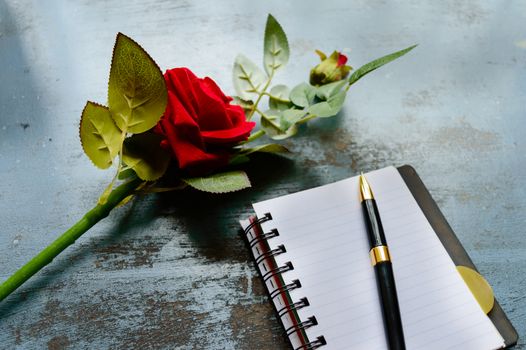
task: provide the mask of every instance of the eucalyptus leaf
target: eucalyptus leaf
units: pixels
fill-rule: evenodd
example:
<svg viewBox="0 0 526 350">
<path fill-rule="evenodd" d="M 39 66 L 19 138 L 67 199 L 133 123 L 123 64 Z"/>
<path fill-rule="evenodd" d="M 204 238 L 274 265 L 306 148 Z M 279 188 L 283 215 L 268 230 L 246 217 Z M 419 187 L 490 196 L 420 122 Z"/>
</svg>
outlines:
<svg viewBox="0 0 526 350">
<path fill-rule="evenodd" d="M 265 74 L 259 67 L 244 55 L 239 54 L 235 59 L 233 71 L 233 84 L 236 91 L 240 98 L 246 100 L 250 100 L 258 97 L 258 91 L 262 90 L 267 81 Z"/>
<path fill-rule="evenodd" d="M 119 152 L 121 145 L 121 132 L 115 124 L 107 107 L 88 101 L 82 113 L 80 124 L 80 137 L 83 150 L 90 159 L 98 168 L 105 169 L 111 166 L 114 158 Z"/>
<path fill-rule="evenodd" d="M 288 61 L 290 53 L 288 41 L 286 35 L 278 21 L 273 16 L 269 14 L 266 23 L 264 39 L 264 66 L 265 70 L 269 76 L 272 76 L 275 71 L 285 66 Z"/>
<path fill-rule="evenodd" d="M 262 116 L 260 121 L 262 129 L 264 130 L 269 137 L 275 140 L 280 140 L 285 139 L 294 135 L 297 133 L 297 125 L 293 124 L 286 128 L 282 128 L 282 124 L 283 117 L 281 116 L 276 117 L 274 116 L 268 117 L 270 116 Z"/>
<path fill-rule="evenodd" d="M 298 122 L 299 120 L 305 116 L 307 112 L 304 110 L 293 109 L 290 109 L 282 111 L 281 123 L 280 124 L 282 129 L 287 129 Z"/>
<path fill-rule="evenodd" d="M 226 193 L 241 190 L 252 186 L 246 173 L 240 170 L 236 170 L 212 175 L 204 177 L 183 178 L 182 180 L 190 186 L 198 190 L 213 193 Z"/>
<path fill-rule="evenodd" d="M 167 102 L 167 92 L 163 75 L 158 66 L 142 47 L 130 38 L 121 33 L 118 33 L 113 53 L 108 88 L 108 104 L 112 117 L 119 128 L 125 132 L 134 133 L 141 133 L 147 131 L 157 124 L 165 110 Z"/>
<path fill-rule="evenodd" d="M 269 135 L 282 132 L 281 126 L 280 123 L 281 116 L 279 115 L 280 111 L 266 111 L 264 115 L 261 116 L 261 121 L 260 119 L 262 129 Z"/>
<path fill-rule="evenodd" d="M 270 108 L 276 110 L 282 110 L 291 109 L 292 105 L 291 101 L 289 100 L 290 90 L 286 85 L 276 85 L 270 90 L 269 105 Z"/>
<path fill-rule="evenodd" d="M 316 96 L 324 101 L 327 100 L 341 91 L 341 89 L 348 83 L 346 80 L 343 80 L 339 81 L 323 85 L 318 87 L 316 91 Z"/>
<path fill-rule="evenodd" d="M 132 168 L 140 179 L 147 181 L 153 181 L 158 179 L 164 174 L 168 167 L 170 160 L 170 156 L 165 150 L 160 147 L 160 143 L 163 137 L 153 133 L 149 132 L 131 136 L 125 140 L 123 151 L 123 160 L 128 167 Z"/>
<path fill-rule="evenodd" d="M 303 82 L 293 88 L 290 93 L 289 97 L 293 104 L 299 107 L 303 108 L 307 107 L 314 102 L 314 99 L 316 95 L 316 88 L 307 83 Z"/>
<path fill-rule="evenodd" d="M 340 91 L 335 95 L 330 98 L 326 101 L 320 102 L 313 105 L 306 110 L 311 114 L 321 118 L 330 117 L 336 115 L 341 109 L 345 100 L 346 95 L 345 91 Z"/>
<path fill-rule="evenodd" d="M 245 100 L 237 96 L 232 96 L 234 105 L 235 104 L 241 106 L 246 113 L 252 111 L 254 104 L 255 103 L 251 100 Z"/>
<path fill-rule="evenodd" d="M 416 47 L 418 45 L 414 45 L 407 48 L 388 55 L 382 57 L 372 61 L 362 66 L 353 73 L 349 78 L 349 85 L 351 85 L 367 74 L 380 67 L 404 55 Z"/>
</svg>

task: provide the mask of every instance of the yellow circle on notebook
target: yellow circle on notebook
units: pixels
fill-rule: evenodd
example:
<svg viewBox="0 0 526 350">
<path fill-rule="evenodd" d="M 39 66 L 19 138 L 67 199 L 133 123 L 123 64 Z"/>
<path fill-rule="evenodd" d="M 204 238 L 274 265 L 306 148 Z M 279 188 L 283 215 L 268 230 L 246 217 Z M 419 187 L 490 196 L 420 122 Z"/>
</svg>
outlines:
<svg viewBox="0 0 526 350">
<path fill-rule="evenodd" d="M 468 267 L 464 266 L 456 266 L 458 271 L 467 285 L 482 309 L 486 314 L 490 312 L 493 307 L 494 303 L 494 296 L 493 291 L 491 287 L 484 277 L 474 270 Z"/>
</svg>

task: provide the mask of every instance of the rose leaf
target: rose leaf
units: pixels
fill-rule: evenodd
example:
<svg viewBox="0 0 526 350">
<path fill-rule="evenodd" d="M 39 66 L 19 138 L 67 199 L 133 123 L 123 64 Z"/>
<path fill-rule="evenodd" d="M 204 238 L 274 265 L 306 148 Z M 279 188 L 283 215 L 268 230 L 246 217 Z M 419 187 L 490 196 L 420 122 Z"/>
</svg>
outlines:
<svg viewBox="0 0 526 350">
<path fill-rule="evenodd" d="M 349 85 L 351 85 L 367 74 L 380 67 L 404 55 L 416 47 L 418 45 L 414 45 L 404 49 L 396 52 L 382 57 L 372 61 L 362 66 L 353 73 L 349 78 Z"/>
<path fill-rule="evenodd" d="M 250 100 L 253 98 L 258 96 L 258 91 L 261 91 L 267 80 L 266 76 L 259 67 L 244 55 L 239 54 L 235 59 L 233 71 L 233 81 L 234 87 L 239 97 L 245 100 Z"/>
<path fill-rule="evenodd" d="M 277 70 L 285 66 L 288 61 L 290 52 L 287 38 L 281 26 L 273 16 L 269 14 L 267 19 L 264 37 L 264 67 L 266 72 L 270 76 Z"/>
<path fill-rule="evenodd" d="M 158 179 L 164 174 L 168 167 L 170 160 L 170 155 L 160 147 L 160 143 L 163 138 L 159 135 L 149 132 L 131 136 L 125 140 L 123 150 L 123 160 L 127 166 L 134 170 L 138 177 L 146 181 L 153 181 Z"/>
<path fill-rule="evenodd" d="M 307 83 L 303 82 L 293 88 L 290 93 L 290 100 L 297 106 L 303 108 L 307 107 L 314 102 L 314 99 L 316 95 L 316 88 Z"/>
<path fill-rule="evenodd" d="M 246 173 L 240 170 L 236 170 L 212 175 L 204 177 L 183 178 L 182 180 L 190 186 L 201 191 L 213 193 L 226 193 L 241 190 L 252 186 Z"/>
<path fill-rule="evenodd" d="M 105 169 L 112 165 L 113 160 L 120 150 L 120 144 L 121 132 L 115 124 L 107 107 L 88 101 L 82 113 L 80 124 L 80 137 L 83 150 L 90 159 L 98 168 Z"/>
<path fill-rule="evenodd" d="M 285 85 L 276 85 L 270 90 L 269 103 L 269 108 L 276 110 L 285 110 L 291 108 L 292 104 L 289 99 L 290 89 Z"/>
<path fill-rule="evenodd" d="M 148 130 L 157 124 L 165 110 L 167 102 L 167 93 L 164 78 L 158 66 L 142 47 L 130 38 L 119 32 L 117 36 L 112 59 L 108 88 L 108 103 L 112 117 L 119 128 L 124 131 L 137 134 Z"/>
<path fill-rule="evenodd" d="M 326 101 L 320 102 L 310 106 L 307 110 L 310 114 L 314 115 L 321 118 L 330 117 L 336 115 L 340 111 L 343 106 L 345 99 L 346 95 L 345 91 L 340 91 L 335 95 L 331 97 Z"/>
</svg>

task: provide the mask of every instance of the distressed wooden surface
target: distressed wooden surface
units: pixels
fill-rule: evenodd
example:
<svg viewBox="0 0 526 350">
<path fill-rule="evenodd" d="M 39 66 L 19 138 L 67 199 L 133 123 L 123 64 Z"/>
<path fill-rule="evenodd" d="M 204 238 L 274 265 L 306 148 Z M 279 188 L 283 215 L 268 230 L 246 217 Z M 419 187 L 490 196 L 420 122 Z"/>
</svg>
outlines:
<svg viewBox="0 0 526 350">
<path fill-rule="evenodd" d="M 356 173 L 390 165 L 411 164 L 416 168 L 474 261 L 493 287 L 495 294 L 520 334 L 518 349 L 526 349 L 526 240 L 525 236 L 526 202 L 526 39 L 524 2 L 456 1 L 395 3 L 379 1 L 291 1 L 85 1 L 81 2 L 0 0 L 0 277 L 2 281 L 79 218 L 93 205 L 113 174 L 95 169 L 83 154 L 77 132 L 80 113 L 86 99 L 106 102 L 106 86 L 114 36 L 119 30 L 134 38 L 154 57 L 163 70 L 175 66 L 189 66 L 200 76 L 211 75 L 227 92 L 233 92 L 230 76 L 233 59 L 240 51 L 260 63 L 266 13 L 273 12 L 288 34 L 292 53 L 290 66 L 276 81 L 291 84 L 306 80 L 308 69 L 318 62 L 313 50 L 343 49 L 355 67 L 383 54 L 417 43 L 421 45 L 406 57 L 375 72 L 353 87 L 342 113 L 335 119 L 316 121 L 301 129 L 299 138 L 284 143 L 295 151 L 293 159 L 261 158 L 249 167 L 253 189 L 223 196 L 211 196 L 191 191 L 141 198 L 132 205 L 117 210 L 0 305 L 0 347 L 24 349 L 142 349 L 146 348 L 219 349 L 287 348 L 238 230 L 237 221 L 250 213 L 250 203 L 345 178 Z"/>
</svg>

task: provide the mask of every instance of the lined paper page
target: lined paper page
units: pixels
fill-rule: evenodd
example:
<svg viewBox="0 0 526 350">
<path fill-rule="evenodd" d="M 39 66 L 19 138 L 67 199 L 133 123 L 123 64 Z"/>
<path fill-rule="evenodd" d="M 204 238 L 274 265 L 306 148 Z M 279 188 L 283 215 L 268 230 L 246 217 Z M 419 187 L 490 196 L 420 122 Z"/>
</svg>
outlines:
<svg viewBox="0 0 526 350">
<path fill-rule="evenodd" d="M 283 273 L 285 284 L 298 278 L 303 287 L 290 292 L 293 302 L 307 296 L 310 306 L 297 311 L 302 321 L 314 315 L 319 324 L 306 330 L 309 340 L 324 334 L 328 344 L 324 349 L 387 349 L 374 271 L 370 263 L 368 241 L 358 191 L 358 176 L 328 185 L 254 204 L 258 218 L 270 211 L 274 220 L 263 223 L 263 232 L 277 227 L 280 235 L 268 241 L 271 249 L 284 244 L 288 252 L 274 257 L 279 267 L 289 260 L 294 264 L 294 270 Z M 407 349 L 497 349 L 504 346 L 504 341 L 490 320 L 483 312 L 456 270 L 455 266 L 396 169 L 391 167 L 366 174 L 379 209 L 392 259 Z"/>
</svg>

